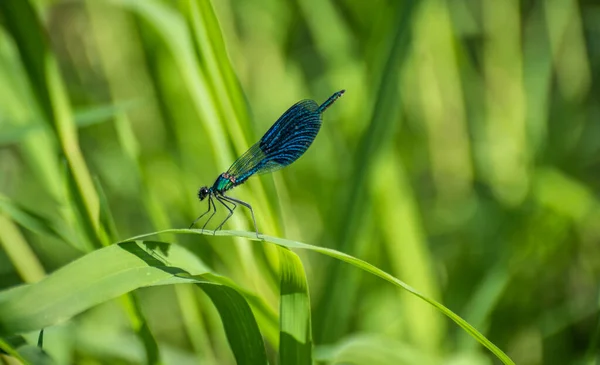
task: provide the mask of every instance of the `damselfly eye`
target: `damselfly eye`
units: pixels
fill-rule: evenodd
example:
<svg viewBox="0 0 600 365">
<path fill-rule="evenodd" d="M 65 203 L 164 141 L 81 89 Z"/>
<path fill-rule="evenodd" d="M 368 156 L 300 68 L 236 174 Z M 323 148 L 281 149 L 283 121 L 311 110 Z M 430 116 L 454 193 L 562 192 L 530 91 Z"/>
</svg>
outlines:
<svg viewBox="0 0 600 365">
<path fill-rule="evenodd" d="M 198 197 L 200 201 L 204 200 L 209 193 L 209 191 L 207 187 L 203 187 L 199 189 L 198 193 Z"/>
</svg>

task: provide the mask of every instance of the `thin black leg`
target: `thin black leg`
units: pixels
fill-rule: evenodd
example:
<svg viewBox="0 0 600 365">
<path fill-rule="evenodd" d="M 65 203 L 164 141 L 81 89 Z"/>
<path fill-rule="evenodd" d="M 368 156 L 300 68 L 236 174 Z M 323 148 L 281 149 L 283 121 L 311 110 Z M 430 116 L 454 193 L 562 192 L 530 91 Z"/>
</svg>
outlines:
<svg viewBox="0 0 600 365">
<path fill-rule="evenodd" d="M 256 233 L 257 238 L 260 238 L 259 235 L 257 227 L 255 218 L 252 207 L 248 203 L 228 196 L 223 195 L 220 197 L 234 204 L 238 203 L 246 207 L 250 210 L 252 217 Z"/>
<path fill-rule="evenodd" d="M 191 229 L 200 219 L 211 211 L 211 200 L 209 195 L 208 208 L 208 209 L 205 213 L 201 214 L 198 218 L 196 218 L 190 226 L 189 229 Z"/>
<path fill-rule="evenodd" d="M 211 202 L 214 209 L 213 212 L 209 217 L 205 223 L 202 228 L 202 231 L 204 231 L 204 229 L 216 213 L 217 209 L 216 210 L 216 205 L 212 199 L 212 195 L 209 195 L 209 204 L 211 204 Z"/>
<path fill-rule="evenodd" d="M 225 223 L 233 214 L 233 212 L 237 206 L 235 203 L 231 203 L 235 205 L 233 206 L 235 207 L 231 208 L 223 201 L 222 196 L 216 195 L 215 198 L 229 210 L 229 214 L 228 215 L 223 221 L 215 230 L 214 232 L 215 232 L 221 229 L 221 228 Z"/>
</svg>

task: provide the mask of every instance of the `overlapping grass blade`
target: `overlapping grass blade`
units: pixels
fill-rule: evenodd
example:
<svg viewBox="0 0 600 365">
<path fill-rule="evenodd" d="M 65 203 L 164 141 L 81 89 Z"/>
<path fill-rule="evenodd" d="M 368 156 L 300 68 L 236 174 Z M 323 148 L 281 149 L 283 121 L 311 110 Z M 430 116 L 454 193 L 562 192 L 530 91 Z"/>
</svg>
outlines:
<svg viewBox="0 0 600 365">
<path fill-rule="evenodd" d="M 72 242 L 72 238 L 67 236 L 64 231 L 55 226 L 54 222 L 46 217 L 43 216 L 34 211 L 20 205 L 14 202 L 10 199 L 0 194 L 0 211 L 22 226 L 32 231 L 41 235 L 45 235 L 68 243 Z"/>
<path fill-rule="evenodd" d="M 53 130 L 64 154 L 73 184 L 69 186 L 72 194 L 79 203 L 80 215 L 85 222 L 88 239 L 98 247 L 100 243 L 95 234 L 99 230 L 98 213 L 98 199 L 86 164 L 79 147 L 77 132 L 71 112 L 70 105 L 56 61 L 50 51 L 42 24 L 29 0 L 8 0 L 0 2 L 0 8 L 7 30 L 14 40 L 31 86 L 43 116 Z"/>
<path fill-rule="evenodd" d="M 15 144 L 25 139 L 30 133 L 39 129 L 38 125 L 23 125 L 11 126 L 6 123 L 0 129 L 0 147 L 3 147 Z"/>
<path fill-rule="evenodd" d="M 230 345 L 238 364 L 258 364 L 263 365 L 267 363 L 266 354 L 263 341 L 253 314 L 248 304 L 239 292 L 227 286 L 208 282 L 198 284 L 211 299 L 215 305 L 222 319 L 223 323 Z"/>
<path fill-rule="evenodd" d="M 176 273 L 184 273 L 182 269 L 165 268 L 163 263 L 156 259 L 148 248 L 157 248 L 158 254 L 167 253 L 170 261 L 176 261 L 187 265 L 186 269 L 193 274 L 199 274 L 209 271 L 199 260 L 195 263 L 186 258 L 187 252 L 181 247 L 149 243 L 144 245 L 128 242 L 95 251 L 63 267 L 36 284 L 19 286 L 0 292 L 0 334 L 11 334 L 37 330 L 63 321 L 91 307 L 140 287 L 156 284 L 169 279 Z"/>
<path fill-rule="evenodd" d="M 365 333 L 351 336 L 333 345 L 320 346 L 315 348 L 315 358 L 319 361 L 325 362 L 329 364 L 342 364 L 351 363 L 354 365 L 377 365 L 400 364 L 410 364 L 431 365 L 443 363 L 441 359 L 437 358 L 430 354 L 416 349 L 410 344 L 377 334 Z"/>
<path fill-rule="evenodd" d="M 40 348 L 36 346 L 30 345 L 25 345 L 17 348 L 18 353 L 22 356 L 25 361 L 23 361 L 24 364 L 45 365 L 53 365 L 57 364 L 47 353 Z"/>
<path fill-rule="evenodd" d="M 39 337 L 37 346 L 28 344 L 24 338 L 20 336 L 13 336 L 6 341 L 0 337 L 0 362 L 3 364 L 20 364 L 27 365 L 31 364 L 40 365 L 54 365 L 56 363 L 49 354 L 44 351 L 42 345 L 43 331 L 41 331 Z M 16 360 L 19 362 L 14 362 Z"/>
<path fill-rule="evenodd" d="M 0 293 L 0 335 L 18 333 L 41 329 L 62 322 L 87 309 L 140 287 L 148 286 L 178 284 L 195 284 L 208 294 L 219 312 L 232 350 L 239 364 L 266 364 L 266 355 L 262 337 L 253 314 L 247 301 L 236 289 L 211 280 L 215 275 L 203 276 L 210 271 L 201 261 L 180 246 L 150 241 L 141 243 L 128 241 L 97 250 L 63 267 L 36 284 L 20 286 Z M 157 352 L 151 352 L 150 364 L 158 362 Z M 138 330 L 143 330 L 146 325 L 142 323 Z"/>
<path fill-rule="evenodd" d="M 142 310 L 141 305 L 136 293 L 132 292 L 125 294 L 121 299 L 128 315 L 129 320 L 135 333 L 139 340 L 143 343 L 146 357 L 146 364 L 151 365 L 155 365 L 160 364 L 160 354 L 158 344 L 148 325 L 146 318 Z"/>
<path fill-rule="evenodd" d="M 16 359 L 22 363 L 26 365 L 30 363 L 15 349 L 7 342 L 4 339 L 0 338 L 0 350 L 1 350 L 10 356 Z"/>
</svg>

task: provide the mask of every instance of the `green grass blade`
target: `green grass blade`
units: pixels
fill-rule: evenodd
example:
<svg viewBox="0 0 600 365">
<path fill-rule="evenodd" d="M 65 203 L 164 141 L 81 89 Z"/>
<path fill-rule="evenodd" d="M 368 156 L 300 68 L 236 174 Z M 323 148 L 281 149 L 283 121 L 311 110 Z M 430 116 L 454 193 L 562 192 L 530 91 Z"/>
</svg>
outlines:
<svg viewBox="0 0 600 365">
<path fill-rule="evenodd" d="M 202 289 L 211 299 L 215 305 L 222 319 L 227 336 L 238 365 L 249 364 L 258 364 L 262 365 L 267 364 L 266 354 L 262 338 L 259 331 L 258 326 L 249 305 L 240 293 L 233 289 L 227 286 L 208 282 L 198 284 Z"/>
<path fill-rule="evenodd" d="M 116 104 L 100 105 L 95 106 L 79 110 L 75 110 L 73 117 L 77 128 L 84 128 L 90 126 L 95 125 L 109 121 L 116 116 L 130 109 L 132 109 L 141 102 L 137 100 L 131 100 L 125 102 Z M 28 136 L 35 132 L 41 131 L 43 126 L 38 120 L 34 120 L 29 124 L 21 125 L 10 120 L 4 121 L 0 119 L 0 147 L 16 144 L 23 141 Z"/>
<path fill-rule="evenodd" d="M 221 284 L 232 288 L 243 294 L 246 299 L 252 308 L 255 316 L 258 319 L 262 334 L 269 342 L 275 346 L 278 342 L 279 330 L 279 319 L 277 313 L 267 304 L 263 298 L 239 286 L 229 278 L 211 273 L 202 274 L 203 277 L 212 282 Z"/>
<path fill-rule="evenodd" d="M 72 239 L 69 237 L 57 227 L 53 221 L 41 215 L 34 211 L 21 206 L 10 199 L 0 194 L 0 212 L 4 213 L 17 223 L 31 231 L 41 235 L 49 236 L 68 243 L 72 243 Z"/>
<path fill-rule="evenodd" d="M 369 125 L 357 145 L 353 160 L 354 168 L 349 179 L 352 183 L 345 194 L 345 200 L 339 203 L 339 211 L 347 212 L 338 219 L 335 241 L 339 243 L 336 247 L 346 252 L 357 254 L 360 249 L 360 243 L 357 239 L 359 230 L 365 218 L 369 201 L 367 197 L 369 178 L 379 152 L 389 146 L 397 128 L 400 111 L 398 84 L 398 75 L 409 51 L 411 26 L 414 12 L 419 2 L 410 0 L 399 3 L 393 10 L 396 16 L 393 42 L 388 52 L 382 55 L 386 65 L 378 72 L 377 94 L 373 96 L 374 104 Z M 323 310 L 319 311 L 322 315 L 316 322 L 315 334 L 318 341 L 328 342 L 336 340 L 346 331 L 352 309 L 347 303 L 354 303 L 354 298 L 358 293 L 357 275 L 335 261 L 326 274 L 327 286 L 333 289 L 326 292 L 322 302 Z M 342 302 L 337 298 L 345 298 Z"/>
<path fill-rule="evenodd" d="M 17 350 L 27 362 L 24 363 L 29 364 L 27 363 L 38 365 L 53 365 L 57 364 L 45 351 L 40 348 L 36 346 L 30 345 L 25 345 L 18 348 Z"/>
<path fill-rule="evenodd" d="M 428 352 L 420 351 L 410 344 L 385 336 L 377 334 L 359 334 L 350 336 L 333 345 L 321 346 L 315 348 L 315 357 L 318 361 L 330 364 L 342 364 L 351 363 L 354 365 L 377 365 L 400 364 L 410 364 L 431 365 L 444 363 Z"/>
<path fill-rule="evenodd" d="M 155 365 L 160 364 L 160 355 L 158 345 L 156 340 L 149 328 L 147 321 L 142 311 L 141 305 L 137 296 L 136 293 L 129 293 L 123 297 L 123 303 L 128 315 L 130 321 L 136 335 L 140 340 L 143 343 L 146 357 L 146 364 L 151 365 Z"/>
<path fill-rule="evenodd" d="M 217 357 L 211 343 L 206 321 L 204 318 L 199 302 L 196 298 L 196 295 L 193 287 L 185 285 L 178 285 L 174 288 L 176 295 L 179 308 L 181 313 L 183 325 L 187 335 L 197 357 L 198 363 L 205 363 L 209 365 L 217 364 Z"/>
<path fill-rule="evenodd" d="M 49 123 L 55 133 L 67 162 L 68 167 L 74 183 L 68 187 L 79 202 L 80 215 L 90 229 L 86 230 L 89 240 L 99 246 L 100 242 L 95 235 L 98 230 L 98 198 L 94 189 L 93 183 L 83 156 L 79 147 L 78 136 L 67 94 L 56 61 L 51 53 L 47 42 L 45 30 L 30 1 L 24 0 L 10 0 L 0 2 L 0 14 L 3 12 L 7 30 L 15 41 L 28 78 L 45 120 Z"/>
<path fill-rule="evenodd" d="M 51 102 L 47 92 L 48 88 L 46 76 L 46 55 L 47 47 L 44 38 L 40 36 L 43 32 L 42 25 L 38 18 L 34 8 L 29 1 L 17 0 L 7 0 L 0 2 L 0 16 L 3 21 L 4 25 L 13 38 L 18 49 L 21 61 L 30 80 L 33 92 L 39 104 L 41 110 L 46 116 L 48 121 L 51 121 L 52 109 Z"/>
<path fill-rule="evenodd" d="M 143 99 L 134 99 L 132 100 L 128 100 L 111 104 L 98 105 L 91 107 L 74 111 L 74 120 L 78 128 L 82 128 L 109 121 L 115 118 L 115 117 L 124 113 L 143 106 Z"/>
<path fill-rule="evenodd" d="M 45 275 L 45 271 L 43 266 L 40 262 L 15 223 L 0 211 L 0 248 L 7 255 L 21 278 L 25 282 L 35 282 L 41 280 Z"/>
<path fill-rule="evenodd" d="M 21 354 L 2 338 L 0 338 L 0 350 L 1 350 L 10 356 L 16 359 L 22 363 L 22 364 L 26 365 L 30 364 L 30 362 L 24 358 Z M 4 360 L 1 356 L 0 359 Z"/>
<path fill-rule="evenodd" d="M 291 251 L 283 247 L 279 247 L 279 252 L 281 272 L 280 292 L 280 330 L 279 363 L 292 365 L 297 364 L 312 364 L 312 336 L 310 302 L 307 282 L 302 263 L 297 255 Z"/>
<path fill-rule="evenodd" d="M 209 295 L 220 314 L 232 351 L 239 364 L 267 364 L 266 355 L 263 341 L 257 324 L 249 304 L 236 289 L 211 280 L 211 276 L 202 276 L 209 271 L 207 267 L 188 251 L 179 246 L 150 241 L 141 243 L 129 241 L 107 247 L 93 252 L 63 267 L 36 284 L 21 286 L 0 292 L 0 335 L 19 333 L 36 330 L 62 322 L 85 310 L 129 292 L 137 288 L 147 286 L 194 283 Z M 157 346 L 141 316 L 135 316 L 143 320 L 135 328 L 149 342 L 146 346 L 148 362 L 154 364 L 159 363 Z M 134 309 L 137 304 L 133 301 Z"/>
<path fill-rule="evenodd" d="M 102 233 L 107 236 L 111 242 L 119 239 L 119 235 L 116 226 L 114 218 L 112 215 L 106 194 L 99 179 L 96 177 L 94 181 L 95 186 L 98 193 L 100 208 L 100 213 L 99 217 L 101 225 L 103 229 Z M 105 238 L 103 235 L 102 237 L 104 240 Z"/>
<path fill-rule="evenodd" d="M 26 136 L 30 135 L 30 133 L 36 131 L 41 128 L 37 125 L 24 125 L 12 126 L 7 123 L 0 127 L 0 147 L 3 147 L 15 144 L 25 139 Z"/>
<path fill-rule="evenodd" d="M 514 362 L 501 350 L 476 329 L 455 313 L 440 303 L 424 295 L 409 285 L 378 268 L 366 262 L 354 257 L 335 250 L 311 245 L 295 241 L 263 235 L 262 240 L 287 248 L 304 249 L 320 253 L 350 264 L 355 267 L 372 274 L 399 287 L 421 299 L 434 307 L 457 324 L 490 351 L 505 364 L 514 364 Z M 137 240 L 163 233 L 196 234 L 213 234 L 208 232 L 204 232 L 200 230 L 176 229 L 168 229 L 170 230 L 161 231 L 142 235 L 131 238 L 131 240 Z M 245 237 L 251 240 L 257 240 L 255 233 L 250 232 L 232 231 L 219 231 L 215 233 L 218 236 L 232 236 Z"/>
<path fill-rule="evenodd" d="M 114 298 L 142 286 L 152 285 L 171 278 L 175 273 L 184 271 L 164 267 L 143 245 L 128 242 L 95 251 L 63 267 L 36 284 L 21 286 L 0 292 L 0 334 L 12 334 L 41 329 L 65 320 L 93 306 Z M 173 260 L 172 256 L 184 256 L 186 251 L 173 245 L 169 251 L 169 261 Z M 201 266 L 191 273 L 202 273 L 208 271 Z"/>
</svg>

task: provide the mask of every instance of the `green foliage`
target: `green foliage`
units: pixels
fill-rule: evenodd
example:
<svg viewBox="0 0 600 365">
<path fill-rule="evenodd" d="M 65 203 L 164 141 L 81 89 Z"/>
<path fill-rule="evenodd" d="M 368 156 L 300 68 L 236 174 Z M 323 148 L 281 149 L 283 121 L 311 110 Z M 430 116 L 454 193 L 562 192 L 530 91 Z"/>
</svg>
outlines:
<svg viewBox="0 0 600 365">
<path fill-rule="evenodd" d="M 588 1 L 300 0 L 296 1 L 190 0 L 1 0 L 0 5 L 0 359 L 25 363 L 270 364 L 397 364 L 486 363 L 557 364 L 597 361 L 600 324 L 598 319 L 600 148 L 600 63 L 598 6 Z M 320 134 L 302 159 L 280 172 L 251 179 L 230 194 L 251 204 L 266 243 L 255 244 L 249 213 L 241 206 L 226 226 L 237 230 L 216 233 L 182 229 L 207 208 L 196 201 L 196 190 L 214 179 L 263 134 L 286 108 L 305 97 L 320 102 L 340 88 L 348 91 L 325 115 Z M 212 223 L 225 217 L 222 210 Z"/>
</svg>

